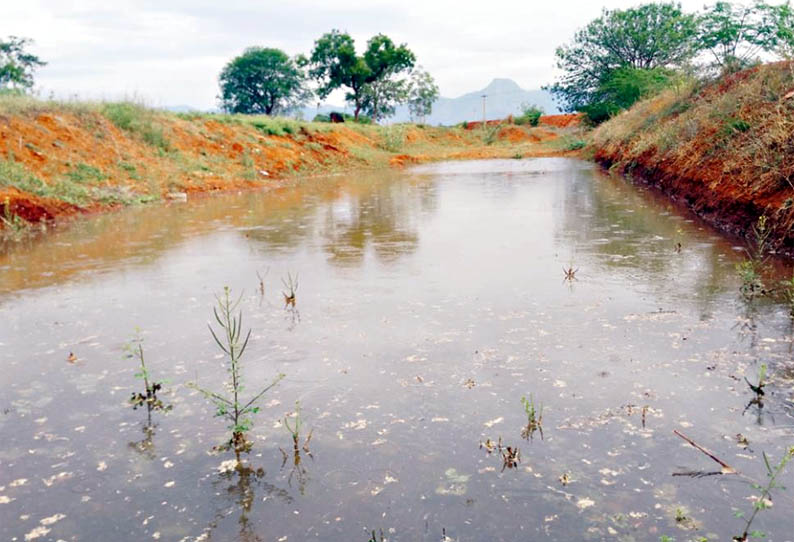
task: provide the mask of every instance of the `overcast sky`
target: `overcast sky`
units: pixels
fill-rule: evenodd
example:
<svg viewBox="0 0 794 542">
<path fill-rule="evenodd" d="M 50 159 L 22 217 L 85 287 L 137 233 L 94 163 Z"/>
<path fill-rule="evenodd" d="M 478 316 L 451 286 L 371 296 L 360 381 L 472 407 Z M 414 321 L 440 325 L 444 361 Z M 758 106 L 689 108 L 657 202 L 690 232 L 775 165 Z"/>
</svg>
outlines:
<svg viewBox="0 0 794 542">
<path fill-rule="evenodd" d="M 153 106 L 187 105 L 205 110 L 217 106 L 217 76 L 225 63 L 251 45 L 281 48 L 291 55 L 309 52 L 318 36 L 334 28 L 349 32 L 360 49 L 373 34 L 384 33 L 397 42 L 405 42 L 416 53 L 418 62 L 434 76 L 443 96 L 453 97 L 485 87 L 495 77 L 511 78 L 525 89 L 536 89 L 554 79 L 554 48 L 570 39 L 576 30 L 597 16 L 602 8 L 624 8 L 638 4 L 638 0 L 488 0 L 479 2 L 456 0 L 158 0 L 3 0 L 0 36 L 16 35 L 35 39 L 33 51 L 49 64 L 38 71 L 36 79 L 44 97 L 53 92 L 56 96 L 101 99 L 137 98 Z M 683 0 L 685 10 L 701 9 L 705 0 Z M 338 96 L 328 101 L 341 103 Z"/>
</svg>

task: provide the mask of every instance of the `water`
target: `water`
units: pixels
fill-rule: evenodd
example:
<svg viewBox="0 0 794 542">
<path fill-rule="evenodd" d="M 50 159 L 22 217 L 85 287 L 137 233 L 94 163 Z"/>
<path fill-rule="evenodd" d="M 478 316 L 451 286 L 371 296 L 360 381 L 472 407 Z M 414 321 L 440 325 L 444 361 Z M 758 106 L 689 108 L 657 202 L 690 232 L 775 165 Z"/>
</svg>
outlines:
<svg viewBox="0 0 794 542">
<path fill-rule="evenodd" d="M 0 540 L 283 540 L 366 541 L 373 529 L 390 540 L 459 541 L 534 540 L 692 540 L 705 536 L 728 540 L 744 528 L 735 511 L 751 512 L 753 491 L 744 477 L 765 481 L 762 451 L 775 463 L 794 442 L 794 399 L 791 328 L 786 308 L 769 300 L 743 302 L 733 265 L 743 256 L 736 245 L 649 192 L 598 172 L 591 164 L 566 158 L 432 164 L 400 172 L 376 172 L 308 180 L 299 186 L 266 193 L 223 195 L 90 217 L 29 244 L 9 247 L 0 257 Z M 226 285 L 243 294 L 244 324 L 254 329 L 244 363 L 247 397 L 282 371 L 288 376 L 264 398 L 250 435 L 254 445 L 244 471 L 219 472 L 233 454 L 211 452 L 226 437 L 226 424 L 187 382 L 219 390 L 226 374 L 207 326 L 216 294 Z M 132 410 L 127 399 L 143 388 L 122 348 L 138 326 L 143 333 L 147 364 L 156 379 L 168 379 L 162 398 L 174 408 L 168 414 Z M 792 489 L 773 492 L 774 506 L 761 512 L 752 526 L 776 541 L 794 539 Z M 299 400 L 310 448 L 295 466 L 290 435 L 281 421 Z M 672 476 L 683 471 L 719 471 L 717 464 L 674 434 L 677 429 L 741 472 L 742 476 Z M 521 438 L 527 420 L 520 398 L 530 396 L 542 406 L 543 437 Z M 754 381 L 763 362 L 771 373 L 763 408 L 747 403 L 754 397 L 742 378 Z M 297 310 L 283 308 L 281 277 L 298 273 Z M 499 441 L 521 451 L 515 469 L 482 443 Z M 786 264 L 774 263 L 769 280 L 791 276 Z M 794 468 L 787 469 L 779 482 L 794 487 Z M 565 281 L 563 267 L 576 270 L 574 281 Z"/>
</svg>

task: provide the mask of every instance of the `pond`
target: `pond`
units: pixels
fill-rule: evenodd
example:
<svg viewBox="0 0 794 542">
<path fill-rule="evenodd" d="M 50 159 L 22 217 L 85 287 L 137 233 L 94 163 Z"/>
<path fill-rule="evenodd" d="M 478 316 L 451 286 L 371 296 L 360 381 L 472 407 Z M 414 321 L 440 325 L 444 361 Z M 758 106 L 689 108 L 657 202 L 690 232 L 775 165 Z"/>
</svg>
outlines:
<svg viewBox="0 0 794 542">
<path fill-rule="evenodd" d="M 35 241 L 7 247 L 0 257 L 0 540 L 337 541 L 398 540 L 408 541 L 619 540 L 729 540 L 743 531 L 758 493 L 748 480 L 767 481 L 764 452 L 774 468 L 794 441 L 794 373 L 791 320 L 785 304 L 768 299 L 744 300 L 735 266 L 744 257 L 738 241 L 725 238 L 655 194 L 572 158 L 435 163 L 401 171 L 366 172 L 305 180 L 292 188 L 206 197 L 85 218 Z M 242 468 L 231 468 L 235 454 L 212 449 L 228 438 L 227 423 L 189 382 L 221 392 L 227 376 L 223 358 L 208 329 L 216 296 L 226 285 L 242 297 L 243 326 L 253 330 L 242 362 L 247 398 L 282 372 L 287 376 L 264 396 L 248 437 L 254 445 Z M 788 465 L 772 495 L 773 507 L 760 511 L 750 527 L 777 541 L 794 539 L 794 465 Z M 144 387 L 124 349 L 138 327 L 151 377 L 166 381 L 159 395 L 169 412 L 132 410 L 129 398 Z M 303 427 L 298 459 L 283 418 L 294 413 L 298 401 Z M 288 276 L 297 277 L 296 306 L 285 306 L 282 290 Z M 791 277 L 787 263 L 769 262 L 769 282 Z M 762 364 L 769 368 L 761 402 L 745 381 L 757 383 Z M 706 449 L 739 474 L 711 474 L 725 469 L 674 431 Z M 541 427 L 531 427 L 522 397 L 533 403 Z"/>
</svg>

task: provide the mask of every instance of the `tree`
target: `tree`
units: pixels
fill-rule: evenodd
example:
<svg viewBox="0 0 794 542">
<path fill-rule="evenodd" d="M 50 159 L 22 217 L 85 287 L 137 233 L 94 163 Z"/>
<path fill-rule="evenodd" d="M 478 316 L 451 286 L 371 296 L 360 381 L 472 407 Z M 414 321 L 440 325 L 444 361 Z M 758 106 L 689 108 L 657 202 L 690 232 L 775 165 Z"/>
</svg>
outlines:
<svg viewBox="0 0 794 542">
<path fill-rule="evenodd" d="M 243 54 L 232 59 L 223 69 L 219 77 L 221 93 L 220 98 L 222 108 L 229 113 L 264 114 L 270 115 L 288 111 L 308 101 L 309 93 L 305 86 L 305 74 L 295 61 L 281 50 L 272 48 L 250 47 Z"/>
<path fill-rule="evenodd" d="M 416 118 L 423 122 L 425 118 L 431 114 L 433 103 L 439 98 L 439 89 L 431 75 L 420 67 L 413 71 L 410 81 L 410 85 L 408 95 L 408 107 L 412 118 Z"/>
<path fill-rule="evenodd" d="M 607 120 L 620 111 L 628 108 L 639 100 L 655 94 L 666 88 L 672 86 L 676 79 L 676 73 L 672 70 L 660 67 L 649 69 L 643 69 L 624 67 L 611 72 L 601 84 L 595 93 L 592 101 L 582 108 L 587 120 L 590 124 L 595 125 Z"/>
<path fill-rule="evenodd" d="M 387 36 L 379 34 L 370 39 L 363 55 L 356 55 L 354 40 L 348 34 L 334 29 L 316 41 L 309 62 L 311 68 L 309 74 L 320 84 L 316 94 L 323 100 L 334 90 L 344 87 L 350 90 L 346 93 L 346 100 L 354 105 L 354 118 L 357 119 L 367 99 L 376 114 L 381 106 L 383 93 L 393 93 L 395 88 L 384 83 L 411 69 L 415 62 L 415 57 L 405 44 L 397 46 Z"/>
<path fill-rule="evenodd" d="M 771 17 L 775 30 L 775 36 L 777 41 L 776 48 L 778 55 L 785 59 L 790 59 L 794 58 L 794 8 L 792 8 L 789 1 L 777 6 L 769 6 L 768 13 Z"/>
<path fill-rule="evenodd" d="M 361 111 L 375 122 L 382 120 L 387 117 L 393 116 L 396 110 L 396 106 L 407 101 L 409 89 L 409 85 L 408 81 L 401 79 L 399 80 L 384 78 L 365 85 L 362 91 Z"/>
<path fill-rule="evenodd" d="M 0 90 L 5 89 L 23 90 L 33 87 L 33 72 L 39 67 L 46 65 L 46 62 L 41 61 L 37 56 L 27 52 L 26 47 L 34 42 L 30 39 L 11 36 L 6 40 L 0 40 Z"/>
<path fill-rule="evenodd" d="M 777 28 L 775 24 L 775 9 L 762 2 L 756 2 L 751 5 L 735 5 L 729 2 L 721 1 L 707 8 L 699 18 L 698 47 L 711 53 L 715 64 L 722 72 L 732 72 L 744 67 L 757 58 L 760 53 L 772 50 L 777 44 Z"/>
<path fill-rule="evenodd" d="M 683 13 L 680 4 L 664 3 L 660 4 L 647 4 L 624 10 L 603 10 L 602 15 L 577 32 L 571 44 L 556 49 L 557 65 L 564 73 L 549 89 L 568 111 L 576 111 L 592 102 L 598 90 L 615 70 L 622 68 L 650 69 L 683 65 L 695 56 L 697 21 L 695 15 Z"/>
</svg>

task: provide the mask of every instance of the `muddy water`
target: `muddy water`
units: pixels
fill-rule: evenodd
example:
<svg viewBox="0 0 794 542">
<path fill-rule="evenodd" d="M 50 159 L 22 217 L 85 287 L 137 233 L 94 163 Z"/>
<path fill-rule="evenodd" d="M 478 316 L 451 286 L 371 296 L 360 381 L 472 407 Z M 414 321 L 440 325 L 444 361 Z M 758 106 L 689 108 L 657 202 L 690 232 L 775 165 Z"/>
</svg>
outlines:
<svg viewBox="0 0 794 542">
<path fill-rule="evenodd" d="M 775 463 L 794 442 L 794 376 L 790 322 L 785 307 L 772 301 L 742 302 L 734 266 L 741 256 L 735 245 L 652 195 L 572 159 L 439 163 L 410 170 L 316 179 L 277 192 L 219 196 L 87 219 L 32 243 L 8 247 L 0 258 L 0 540 L 160 540 L 367 541 L 373 529 L 389 540 L 660 540 L 730 539 L 745 527 L 737 512 L 751 513 L 753 490 L 745 478 L 765 480 L 762 451 Z M 211 451 L 224 437 L 226 424 L 186 381 L 219 390 L 226 374 L 207 328 L 215 294 L 225 285 L 244 293 L 241 307 L 253 333 L 245 358 L 246 396 L 281 372 L 288 376 L 265 397 L 251 433 L 254 446 L 243 471 L 221 472 L 233 455 Z M 174 408 L 166 414 L 131 409 L 127 401 L 142 386 L 122 348 L 137 326 L 142 330 L 148 367 L 155 378 L 168 380 L 162 399 Z M 774 507 L 761 512 L 752 526 L 774 540 L 794 540 L 794 467 L 779 480 L 793 489 L 774 493 Z M 295 465 L 291 436 L 280 421 L 300 402 L 309 448 Z M 685 472 L 717 472 L 721 466 L 673 434 L 676 429 L 706 448 L 743 475 L 673 476 Z M 753 396 L 743 379 L 755 380 L 761 363 L 772 373 L 763 406 L 748 404 Z M 521 397 L 542 403 L 542 431 L 523 439 L 527 419 Z M 296 310 L 284 309 L 280 280 L 289 273 L 299 275 Z M 520 462 L 507 464 L 489 443 L 520 449 Z M 791 275 L 783 264 L 771 270 L 770 282 Z M 578 269 L 572 282 L 564 280 L 563 267 Z"/>
</svg>

